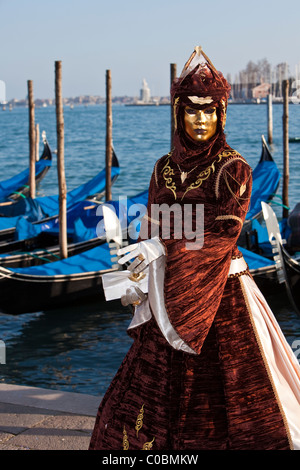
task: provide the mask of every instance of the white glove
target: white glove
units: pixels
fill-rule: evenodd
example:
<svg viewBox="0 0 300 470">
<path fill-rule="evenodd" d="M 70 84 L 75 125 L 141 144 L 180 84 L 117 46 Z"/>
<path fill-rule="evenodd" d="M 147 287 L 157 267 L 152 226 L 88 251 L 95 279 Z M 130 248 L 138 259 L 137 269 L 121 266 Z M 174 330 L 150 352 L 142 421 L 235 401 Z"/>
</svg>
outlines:
<svg viewBox="0 0 300 470">
<path fill-rule="evenodd" d="M 129 265 L 128 270 L 132 271 L 135 273 L 139 273 L 145 269 L 150 263 L 161 256 L 165 254 L 165 250 L 163 245 L 158 237 L 155 237 L 150 239 L 134 244 L 127 246 L 118 250 L 118 256 L 126 254 L 121 258 L 117 261 L 121 265 L 133 259 L 135 260 Z"/>
<path fill-rule="evenodd" d="M 126 290 L 126 294 L 121 297 L 121 302 L 123 306 L 127 306 L 127 305 L 131 304 L 134 306 L 140 305 L 143 301 L 147 299 L 147 295 L 143 293 L 143 291 L 136 286 L 129 288 Z"/>
</svg>

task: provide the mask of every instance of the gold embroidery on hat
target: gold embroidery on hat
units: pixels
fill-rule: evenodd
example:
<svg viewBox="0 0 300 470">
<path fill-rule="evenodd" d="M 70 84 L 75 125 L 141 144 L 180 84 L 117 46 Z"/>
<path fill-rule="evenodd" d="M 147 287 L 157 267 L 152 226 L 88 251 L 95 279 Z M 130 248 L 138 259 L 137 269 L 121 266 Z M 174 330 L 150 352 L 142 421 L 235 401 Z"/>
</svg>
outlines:
<svg viewBox="0 0 300 470">
<path fill-rule="evenodd" d="M 213 100 L 211 96 L 204 97 L 194 96 L 188 96 L 189 100 L 194 104 L 202 105 L 207 104 L 209 104 L 214 101 Z"/>
</svg>

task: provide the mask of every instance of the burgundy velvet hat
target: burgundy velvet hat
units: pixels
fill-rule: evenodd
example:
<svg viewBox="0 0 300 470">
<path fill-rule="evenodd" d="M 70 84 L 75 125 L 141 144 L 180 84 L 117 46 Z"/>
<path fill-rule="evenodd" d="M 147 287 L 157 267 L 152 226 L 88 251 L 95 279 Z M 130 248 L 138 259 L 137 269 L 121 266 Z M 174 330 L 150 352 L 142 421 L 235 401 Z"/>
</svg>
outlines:
<svg viewBox="0 0 300 470">
<path fill-rule="evenodd" d="M 199 108 L 206 107 L 210 105 L 218 105 L 222 100 L 226 107 L 230 93 L 230 85 L 224 77 L 221 72 L 217 71 L 213 64 L 203 51 L 201 47 L 197 46 L 185 65 L 179 78 L 174 80 L 171 89 L 171 94 L 173 105 L 180 101 L 180 104 L 189 105 Z"/>
</svg>

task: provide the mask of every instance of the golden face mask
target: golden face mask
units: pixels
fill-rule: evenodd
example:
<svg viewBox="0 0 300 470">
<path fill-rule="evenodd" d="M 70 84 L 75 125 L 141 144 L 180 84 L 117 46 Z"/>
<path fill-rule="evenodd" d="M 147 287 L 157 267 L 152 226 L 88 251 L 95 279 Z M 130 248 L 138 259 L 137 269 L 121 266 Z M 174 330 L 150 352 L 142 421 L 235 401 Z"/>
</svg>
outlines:
<svg viewBox="0 0 300 470">
<path fill-rule="evenodd" d="M 201 110 L 188 106 L 184 107 L 184 119 L 185 131 L 190 138 L 199 143 L 205 142 L 215 135 L 217 127 L 218 118 L 215 106 L 209 106 L 206 108 Z"/>
</svg>

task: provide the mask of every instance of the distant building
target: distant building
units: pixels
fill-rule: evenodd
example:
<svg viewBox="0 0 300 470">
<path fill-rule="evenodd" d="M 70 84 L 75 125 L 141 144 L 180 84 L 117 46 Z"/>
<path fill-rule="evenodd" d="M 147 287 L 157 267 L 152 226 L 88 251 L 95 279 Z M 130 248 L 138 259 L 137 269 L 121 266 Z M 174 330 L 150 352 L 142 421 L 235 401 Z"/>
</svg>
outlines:
<svg viewBox="0 0 300 470">
<path fill-rule="evenodd" d="M 149 103 L 151 99 L 151 97 L 150 88 L 149 88 L 147 83 L 145 79 L 143 79 L 142 86 L 142 87 L 140 91 L 140 101 L 144 103 Z"/>
<path fill-rule="evenodd" d="M 0 104 L 5 104 L 6 102 L 6 85 L 4 81 L 0 80 Z"/>
<path fill-rule="evenodd" d="M 270 91 L 271 85 L 268 83 L 261 83 L 261 84 L 257 86 L 252 89 L 252 95 L 254 99 L 259 99 L 266 98 L 268 95 Z"/>
</svg>

